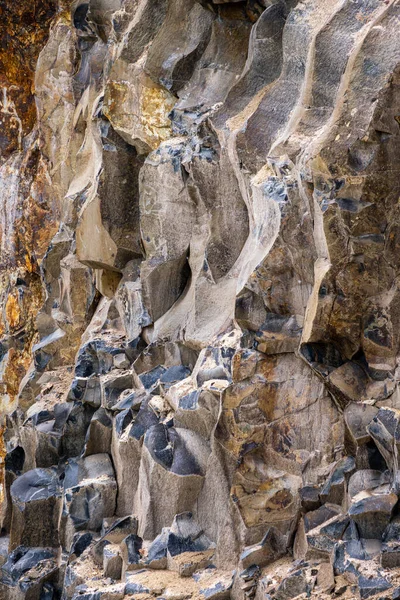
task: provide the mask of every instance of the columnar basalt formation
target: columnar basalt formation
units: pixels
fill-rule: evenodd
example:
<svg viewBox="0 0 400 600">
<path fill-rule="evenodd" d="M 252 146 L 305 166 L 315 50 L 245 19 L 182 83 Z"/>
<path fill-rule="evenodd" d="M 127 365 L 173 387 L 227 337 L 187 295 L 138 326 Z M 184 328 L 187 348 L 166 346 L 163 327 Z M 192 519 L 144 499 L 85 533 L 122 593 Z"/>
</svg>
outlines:
<svg viewBox="0 0 400 600">
<path fill-rule="evenodd" d="M 400 346 L 400 3 L 396 0 L 23 0 L 0 0 L 0 427 L 0 600 L 188 600 L 290 600 L 294 598 L 400 598 L 400 399 L 398 385 Z"/>
</svg>

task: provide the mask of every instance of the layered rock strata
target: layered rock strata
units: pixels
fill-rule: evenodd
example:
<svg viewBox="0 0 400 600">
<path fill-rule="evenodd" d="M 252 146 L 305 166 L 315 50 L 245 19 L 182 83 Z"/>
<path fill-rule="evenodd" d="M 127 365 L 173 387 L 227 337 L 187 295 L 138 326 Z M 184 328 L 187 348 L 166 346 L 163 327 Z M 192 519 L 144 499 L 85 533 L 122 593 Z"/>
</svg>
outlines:
<svg viewBox="0 0 400 600">
<path fill-rule="evenodd" d="M 1 395 L 0 600 L 186 600 L 289 600 L 293 598 L 400 598 L 400 470 L 399 326 L 400 214 L 400 6 L 397 0 L 50 0 L 12 2 L 0 0 L 0 391 Z"/>
</svg>

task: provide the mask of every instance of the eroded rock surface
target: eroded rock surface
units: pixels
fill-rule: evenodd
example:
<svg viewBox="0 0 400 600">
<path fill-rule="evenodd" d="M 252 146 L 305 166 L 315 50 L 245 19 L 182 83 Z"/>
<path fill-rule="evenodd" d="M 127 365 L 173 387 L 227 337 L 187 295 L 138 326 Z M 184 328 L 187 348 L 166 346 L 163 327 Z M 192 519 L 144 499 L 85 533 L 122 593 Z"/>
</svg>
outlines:
<svg viewBox="0 0 400 600">
<path fill-rule="evenodd" d="M 162 600 L 289 600 L 293 598 L 398 598 L 400 587 L 400 466 L 399 326 L 400 214 L 400 6 L 397 0 L 52 0 L 10 2 L 0 0 L 0 526 L 0 600 Z"/>
</svg>

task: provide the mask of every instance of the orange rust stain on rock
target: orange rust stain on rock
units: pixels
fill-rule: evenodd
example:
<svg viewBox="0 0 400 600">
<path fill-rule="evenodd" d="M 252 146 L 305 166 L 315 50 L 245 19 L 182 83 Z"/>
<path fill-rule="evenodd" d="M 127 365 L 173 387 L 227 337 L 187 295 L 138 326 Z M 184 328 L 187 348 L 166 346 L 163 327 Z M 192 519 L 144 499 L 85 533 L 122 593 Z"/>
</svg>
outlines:
<svg viewBox="0 0 400 600">
<path fill-rule="evenodd" d="M 0 111 L 4 113 L 3 132 L 0 145 L 0 152 L 5 155 L 19 148 L 20 134 L 25 135 L 32 129 L 36 116 L 35 104 L 32 89 L 37 58 L 47 39 L 50 22 L 57 10 L 57 3 L 53 0 L 44 0 L 38 3 L 27 0 L 21 0 L 17 2 L 0 2 L 0 87 L 6 90 L 7 106 L 1 104 Z"/>
<path fill-rule="evenodd" d="M 42 205 L 44 196 L 41 192 L 40 171 L 37 167 L 37 158 L 32 154 L 26 163 L 26 172 L 21 174 L 22 189 L 20 195 L 26 199 L 21 211 L 27 221 L 32 215 L 34 222 L 28 227 L 14 228 L 18 234 L 15 241 L 16 250 L 15 261 L 2 266 L 3 272 L 0 278 L 0 291 L 4 308 L 0 316 L 0 337 L 10 333 L 9 341 L 10 345 L 0 387 L 0 394 L 3 398 L 0 414 L 0 419 L 10 409 L 17 396 L 20 383 L 32 359 L 31 350 L 36 337 L 35 319 L 43 301 L 43 292 L 39 277 L 35 273 L 37 262 L 42 256 L 55 229 L 49 225 L 49 217 L 52 211 Z M 36 110 L 33 85 L 37 57 L 47 41 L 50 24 L 58 8 L 58 0 L 42 0 L 36 3 L 29 0 L 19 0 L 15 2 L 0 0 L 0 119 L 2 126 L 0 141 L 0 157 L 5 159 L 12 153 L 21 149 L 23 137 L 33 129 L 36 118 Z M 3 436 L 4 423 L 0 421 L 0 507 L 4 499 L 4 465 L 5 449 Z M 36 191 L 37 206 L 29 206 L 29 187 L 36 176 L 39 181 Z M 22 349 L 13 347 L 13 332 L 24 329 L 24 345 Z M 17 276 L 24 280 L 28 286 L 22 296 L 17 289 L 8 290 Z M 69 7 L 68 0 L 61 0 L 60 9 Z"/>
<path fill-rule="evenodd" d="M 128 95 L 128 90 L 127 85 L 120 83 L 116 81 L 110 81 L 107 85 L 104 106 L 104 112 L 108 118 L 113 113 L 118 106 L 123 104 L 126 100 Z"/>
<path fill-rule="evenodd" d="M 19 326 L 21 318 L 21 313 L 18 301 L 14 294 L 9 294 L 6 304 L 6 316 L 9 327 L 11 330 L 15 329 Z"/>
</svg>

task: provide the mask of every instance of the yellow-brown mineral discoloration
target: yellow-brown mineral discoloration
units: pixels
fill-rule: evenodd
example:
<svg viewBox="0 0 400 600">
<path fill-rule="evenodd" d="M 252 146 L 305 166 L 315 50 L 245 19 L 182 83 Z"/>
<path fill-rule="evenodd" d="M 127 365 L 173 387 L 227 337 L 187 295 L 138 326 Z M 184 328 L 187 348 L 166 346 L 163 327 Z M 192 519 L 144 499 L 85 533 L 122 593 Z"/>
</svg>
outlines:
<svg viewBox="0 0 400 600">
<path fill-rule="evenodd" d="M 247 526 L 255 526 L 265 522 L 272 522 L 281 521 L 288 517 L 295 508 L 295 495 L 297 491 L 296 487 L 300 485 L 302 479 L 277 471 L 268 469 L 261 451 L 256 451 L 246 456 L 236 472 L 231 492 L 231 497 L 238 505 L 243 519 Z"/>
<path fill-rule="evenodd" d="M 23 157 L 19 177 L 18 217 L 12 225 L 12 242 L 9 253 L 2 258 L 0 284 L 0 301 L 3 307 L 0 317 L 0 337 L 6 336 L 7 356 L 4 360 L 1 381 L 2 404 L 0 409 L 2 414 L 10 412 L 14 407 L 20 383 L 26 372 L 32 359 L 32 346 L 37 341 L 36 318 L 44 300 L 44 292 L 39 274 L 39 263 L 43 257 L 58 226 L 58 208 L 54 203 L 46 164 L 40 156 L 36 143 L 34 141 Z"/>
<path fill-rule="evenodd" d="M 156 85 L 146 76 L 141 73 L 138 77 L 139 84 L 134 87 L 129 81 L 119 80 L 112 80 L 108 82 L 105 90 L 104 111 L 105 116 L 109 119 L 115 129 L 126 139 L 130 140 L 139 150 L 148 152 L 155 149 L 164 141 L 172 136 L 171 122 L 168 117 L 176 102 L 176 98 L 167 90 Z"/>
<path fill-rule="evenodd" d="M 18 328 L 21 320 L 21 312 L 17 295 L 16 293 L 11 293 L 8 297 L 6 304 L 6 309 L 5 307 L 7 323 L 10 330 L 14 330 Z"/>
<path fill-rule="evenodd" d="M 160 143 L 172 136 L 171 123 L 168 116 L 174 105 L 176 100 L 166 89 L 155 87 L 144 87 L 141 99 L 141 121 L 144 130 L 147 134 L 152 143 L 151 148 L 156 149 Z"/>
<path fill-rule="evenodd" d="M 0 86 L 3 92 L 0 104 L 0 117 L 2 121 L 2 135 L 0 139 L 0 154 L 8 154 L 20 147 L 21 136 L 27 134 L 33 127 L 36 116 L 35 102 L 32 89 L 36 60 L 47 38 L 50 23 L 57 9 L 57 3 L 53 0 L 44 0 L 38 3 L 22 0 L 18 2 L 0 2 Z"/>
<path fill-rule="evenodd" d="M 24 232 L 19 241 L 20 252 L 19 261 L 21 268 L 26 268 L 28 272 L 34 271 L 40 263 L 48 248 L 50 242 L 58 229 L 60 209 L 56 201 L 56 197 L 52 191 L 48 166 L 43 157 L 34 157 L 34 176 L 25 204 L 21 219 L 16 221 L 16 230 Z"/>
<path fill-rule="evenodd" d="M 104 105 L 104 111 L 106 115 L 110 118 L 114 118 L 114 114 L 120 105 L 121 105 L 126 101 L 128 93 L 128 83 L 115 81 L 110 81 L 107 86 L 106 91 Z"/>
</svg>

